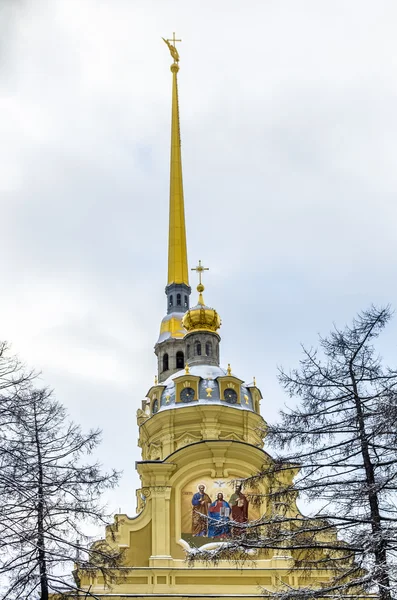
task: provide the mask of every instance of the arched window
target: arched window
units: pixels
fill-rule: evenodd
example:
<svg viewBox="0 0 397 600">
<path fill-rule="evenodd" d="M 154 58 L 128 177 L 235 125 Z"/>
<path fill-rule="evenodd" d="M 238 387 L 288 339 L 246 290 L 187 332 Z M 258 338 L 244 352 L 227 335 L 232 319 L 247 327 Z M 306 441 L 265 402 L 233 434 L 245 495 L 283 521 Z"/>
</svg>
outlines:
<svg viewBox="0 0 397 600">
<path fill-rule="evenodd" d="M 196 355 L 201 356 L 202 351 L 201 350 L 201 344 L 200 342 L 196 342 Z"/>
<path fill-rule="evenodd" d="M 187 358 L 191 357 L 190 356 L 190 344 L 188 344 L 186 349 L 187 353 Z"/>
<path fill-rule="evenodd" d="M 169 358 L 167 353 L 166 352 L 163 356 L 163 371 L 168 371 L 169 367 Z"/>
<path fill-rule="evenodd" d="M 188 297 L 186 294 L 184 297 L 184 307 L 187 308 L 188 308 Z"/>
<path fill-rule="evenodd" d="M 178 351 L 176 354 L 176 368 L 184 369 L 184 354 L 182 351 Z"/>
<path fill-rule="evenodd" d="M 169 300 L 169 306 L 172 307 L 173 305 L 173 295 L 170 295 Z"/>
<path fill-rule="evenodd" d="M 181 306 L 181 295 L 179 292 L 176 297 L 177 301 L 177 306 Z"/>
<path fill-rule="evenodd" d="M 210 342 L 206 342 L 205 348 L 206 354 L 206 356 L 212 356 L 212 343 Z"/>
</svg>

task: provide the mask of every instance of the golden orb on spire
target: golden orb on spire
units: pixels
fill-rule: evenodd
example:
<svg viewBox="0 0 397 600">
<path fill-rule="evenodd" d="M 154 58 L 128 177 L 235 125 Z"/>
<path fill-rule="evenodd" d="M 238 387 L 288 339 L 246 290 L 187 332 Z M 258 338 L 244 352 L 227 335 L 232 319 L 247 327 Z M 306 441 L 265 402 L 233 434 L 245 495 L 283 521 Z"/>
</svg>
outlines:
<svg viewBox="0 0 397 600">
<path fill-rule="evenodd" d="M 200 282 L 197 286 L 197 290 L 199 293 L 199 295 L 198 304 L 204 306 L 204 301 L 202 293 L 203 292 L 205 288 L 203 284 L 201 283 Z"/>
</svg>

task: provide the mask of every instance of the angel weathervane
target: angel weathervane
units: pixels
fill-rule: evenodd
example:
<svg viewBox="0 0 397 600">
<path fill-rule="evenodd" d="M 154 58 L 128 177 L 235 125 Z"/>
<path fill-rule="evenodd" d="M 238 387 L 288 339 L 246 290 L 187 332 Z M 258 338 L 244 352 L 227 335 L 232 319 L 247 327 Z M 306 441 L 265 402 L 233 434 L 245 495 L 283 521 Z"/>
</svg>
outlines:
<svg viewBox="0 0 397 600">
<path fill-rule="evenodd" d="M 173 37 L 172 39 L 168 39 L 162 38 L 163 40 L 167 45 L 170 51 L 170 53 L 173 59 L 174 59 L 174 63 L 178 63 L 179 61 L 179 54 L 174 43 L 179 42 L 183 41 L 175 38 L 175 32 L 173 32 Z"/>
</svg>

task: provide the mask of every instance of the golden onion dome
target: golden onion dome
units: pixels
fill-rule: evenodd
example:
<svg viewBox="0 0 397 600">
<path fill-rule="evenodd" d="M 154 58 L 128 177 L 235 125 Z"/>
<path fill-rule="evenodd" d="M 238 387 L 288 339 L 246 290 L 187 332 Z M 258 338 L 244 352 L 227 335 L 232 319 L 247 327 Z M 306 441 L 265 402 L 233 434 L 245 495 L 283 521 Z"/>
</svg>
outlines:
<svg viewBox="0 0 397 600">
<path fill-rule="evenodd" d="M 221 327 L 221 320 L 219 315 L 216 310 L 205 305 L 204 302 L 202 293 L 204 290 L 204 285 L 200 283 L 197 287 L 199 294 L 198 304 L 187 311 L 182 320 L 182 325 L 188 333 L 194 331 L 200 331 L 200 330 L 216 332 Z"/>
</svg>

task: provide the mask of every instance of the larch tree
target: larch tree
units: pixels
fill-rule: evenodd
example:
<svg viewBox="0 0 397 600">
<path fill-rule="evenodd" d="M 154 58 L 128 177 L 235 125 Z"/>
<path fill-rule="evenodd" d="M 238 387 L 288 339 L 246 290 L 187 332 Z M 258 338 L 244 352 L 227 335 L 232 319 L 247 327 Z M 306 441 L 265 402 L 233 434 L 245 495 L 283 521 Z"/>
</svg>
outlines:
<svg viewBox="0 0 397 600">
<path fill-rule="evenodd" d="M 70 576 L 74 560 L 79 557 L 79 569 L 90 569 L 93 563 L 100 563 L 105 579 L 108 568 L 118 566 L 121 556 L 115 547 L 93 545 L 85 551 L 91 538 L 85 534 L 90 524 L 106 523 L 106 515 L 100 496 L 104 490 L 115 486 L 120 475 L 115 471 L 104 473 L 99 464 L 87 459 L 100 442 L 100 431 L 94 430 L 84 434 L 78 425 L 68 422 L 65 410 L 46 389 L 34 389 L 23 376 L 19 383 L 16 377 L 12 395 L 10 386 L 0 389 L 0 576 L 3 599 L 34 599 L 47 600 L 53 594 L 70 597 L 79 588 L 78 581 L 73 581 Z"/>
<path fill-rule="evenodd" d="M 365 597 L 373 593 L 381 600 L 396 599 L 397 577 L 397 370 L 385 366 L 372 345 L 391 318 L 391 308 L 371 308 L 357 316 L 351 325 L 342 330 L 335 328 L 328 337 L 320 338 L 319 349 L 303 349 L 303 357 L 298 368 L 289 372 L 280 369 L 280 383 L 294 401 L 293 406 L 282 411 L 279 423 L 267 427 L 267 443 L 279 453 L 264 471 L 244 482 L 251 489 L 264 480 L 268 483 L 267 511 L 259 523 L 233 525 L 241 530 L 230 542 L 211 552 L 193 552 L 191 560 L 204 559 L 212 562 L 222 559 L 243 560 L 249 549 L 283 550 L 291 556 L 294 566 L 307 573 L 329 573 L 323 582 L 292 587 L 283 585 L 274 595 L 284 599 Z M 306 516 L 293 511 L 297 494 L 311 513 Z M 290 473 L 300 473 L 293 479 Z"/>
<path fill-rule="evenodd" d="M 12 408 L 15 399 L 21 390 L 29 388 L 36 376 L 35 372 L 26 370 L 22 362 L 15 355 L 11 354 L 9 345 L 5 342 L 0 342 L 0 392 L 2 400 L 0 407 L 0 419 L 4 414 L 4 422 L 1 423 L 3 427 L 0 433 L 0 438 L 3 433 L 7 420 L 10 416 L 10 408 Z"/>
<path fill-rule="evenodd" d="M 280 371 L 280 382 L 290 396 L 298 399 L 297 407 L 281 412 L 281 423 L 270 428 L 269 441 L 273 446 L 289 453 L 282 457 L 283 461 L 301 463 L 301 475 L 295 483 L 295 489 L 310 502 L 321 503 L 321 511 L 304 520 L 310 525 L 299 523 L 298 529 L 307 528 L 306 539 L 312 550 L 316 551 L 315 532 L 336 530 L 344 547 L 343 555 L 329 553 L 321 557 L 320 564 L 327 563 L 335 572 L 335 577 L 328 586 L 333 594 L 351 592 L 360 588 L 376 593 L 381 600 L 391 600 L 396 589 L 397 511 L 397 370 L 384 366 L 373 344 L 392 316 L 390 308 L 371 308 L 356 317 L 351 325 L 341 330 L 335 328 L 327 338 L 320 338 L 320 351 L 303 349 L 304 355 L 299 368 L 290 372 Z M 298 533 L 290 536 L 292 544 L 303 537 Z M 313 552 L 305 553 L 313 564 Z M 347 566 L 345 559 L 350 554 L 351 560 Z M 317 545 L 325 546 L 323 538 Z"/>
</svg>

